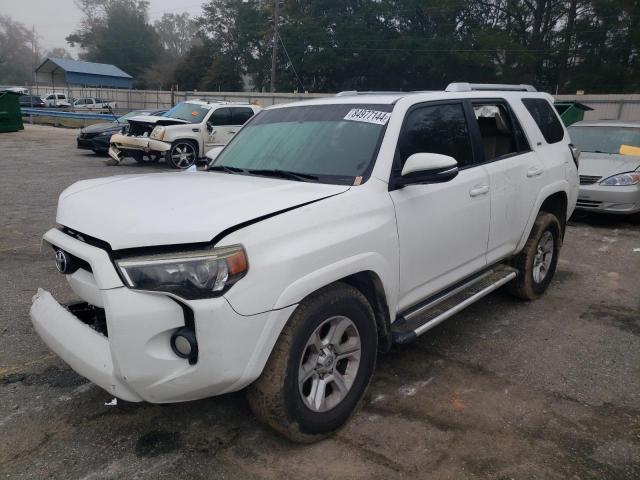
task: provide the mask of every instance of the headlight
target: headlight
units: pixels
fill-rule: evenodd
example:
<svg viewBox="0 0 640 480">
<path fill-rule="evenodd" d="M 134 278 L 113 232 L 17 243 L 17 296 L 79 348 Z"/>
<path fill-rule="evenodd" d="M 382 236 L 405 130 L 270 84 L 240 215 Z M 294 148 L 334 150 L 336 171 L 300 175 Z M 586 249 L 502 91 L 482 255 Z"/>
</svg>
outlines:
<svg viewBox="0 0 640 480">
<path fill-rule="evenodd" d="M 634 185 L 640 183 L 640 172 L 629 172 L 615 175 L 607 178 L 599 182 L 600 185 L 609 186 L 627 186 Z"/>
<path fill-rule="evenodd" d="M 161 126 L 155 126 L 150 135 L 150 139 L 151 138 L 158 140 L 163 140 L 165 132 L 165 127 Z"/>
<path fill-rule="evenodd" d="M 156 291 L 171 293 L 189 300 L 215 297 L 220 295 L 228 288 L 244 276 L 248 269 L 248 261 L 244 250 L 241 245 L 227 247 L 215 248 L 206 250 L 155 255 L 117 260 L 116 263 L 128 287 L 141 290 Z"/>
<path fill-rule="evenodd" d="M 115 133 L 110 131 L 108 132 L 103 132 L 98 135 L 100 137 L 110 137 Z"/>
</svg>

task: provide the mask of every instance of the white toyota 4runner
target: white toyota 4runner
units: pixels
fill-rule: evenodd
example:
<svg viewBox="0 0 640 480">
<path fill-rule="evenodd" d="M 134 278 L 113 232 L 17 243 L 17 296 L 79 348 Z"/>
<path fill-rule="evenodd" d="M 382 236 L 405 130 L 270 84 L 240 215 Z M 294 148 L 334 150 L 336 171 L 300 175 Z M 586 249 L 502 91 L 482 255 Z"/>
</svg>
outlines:
<svg viewBox="0 0 640 480">
<path fill-rule="evenodd" d="M 145 157 L 153 160 L 164 158 L 166 163 L 173 168 L 184 169 L 191 167 L 212 147 L 226 145 L 246 121 L 261 109 L 258 105 L 212 101 L 190 100 L 178 104 L 160 116 L 138 116 L 130 118 L 122 133 L 111 135 L 109 154 L 115 164 L 120 163 L 124 157 L 129 156 L 141 163 Z"/>
<path fill-rule="evenodd" d="M 567 219 L 575 207 L 578 189 L 577 154 L 547 95 L 526 86 L 451 84 L 445 92 L 390 94 L 352 94 L 271 107 L 252 118 L 204 171 L 112 177 L 78 182 L 60 194 L 56 227 L 43 236 L 55 252 L 56 264 L 82 302 L 62 306 L 44 289 L 36 293 L 31 310 L 33 325 L 44 341 L 76 371 L 119 398 L 133 402 L 185 402 L 247 387 L 252 409 L 260 419 L 294 440 L 313 441 L 338 429 L 360 404 L 374 371 L 378 352 L 388 350 L 392 343 L 406 343 L 502 285 L 518 297 L 530 300 L 542 295 L 554 275 Z"/>
</svg>

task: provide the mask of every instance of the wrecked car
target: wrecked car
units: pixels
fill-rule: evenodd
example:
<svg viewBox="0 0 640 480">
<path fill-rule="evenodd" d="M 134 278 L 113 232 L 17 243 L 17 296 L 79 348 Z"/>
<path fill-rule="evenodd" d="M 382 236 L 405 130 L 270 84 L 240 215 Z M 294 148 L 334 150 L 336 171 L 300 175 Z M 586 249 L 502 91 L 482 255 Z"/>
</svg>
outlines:
<svg viewBox="0 0 640 480">
<path fill-rule="evenodd" d="M 545 293 L 554 277 L 566 226 L 578 198 L 578 154 L 551 103 L 552 97 L 527 86 L 452 84 L 445 92 L 350 94 L 270 107 L 252 118 L 222 151 L 208 153 L 212 161 L 207 170 L 92 179 L 73 184 L 60 194 L 55 227 L 43 235 L 51 248 L 57 266 L 82 302 L 64 307 L 43 289 L 35 295 L 30 315 L 38 335 L 72 368 L 118 398 L 133 402 L 171 403 L 194 400 L 248 388 L 249 405 L 258 418 L 295 441 L 316 441 L 340 429 L 361 403 L 373 375 L 378 353 L 411 341 L 503 285 L 516 297 L 532 301 Z"/>
<path fill-rule="evenodd" d="M 109 155 L 117 165 L 125 157 L 140 158 L 144 155 L 162 157 L 170 167 L 178 169 L 187 169 L 205 156 L 206 151 L 215 146 L 225 145 L 237 132 L 243 124 L 260 110 L 259 106 L 244 103 L 212 102 L 200 100 L 190 100 L 178 104 L 161 116 L 141 116 L 130 118 L 128 127 L 123 133 L 112 135 L 110 142 Z"/>
</svg>

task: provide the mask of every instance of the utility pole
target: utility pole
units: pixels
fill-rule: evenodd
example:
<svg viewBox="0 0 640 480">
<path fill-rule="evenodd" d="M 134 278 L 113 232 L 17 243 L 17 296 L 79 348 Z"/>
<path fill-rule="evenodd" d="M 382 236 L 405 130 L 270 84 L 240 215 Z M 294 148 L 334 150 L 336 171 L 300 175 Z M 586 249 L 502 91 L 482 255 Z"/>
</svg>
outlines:
<svg viewBox="0 0 640 480">
<path fill-rule="evenodd" d="M 271 75 L 270 84 L 270 90 L 272 93 L 276 91 L 276 77 L 277 55 L 278 35 L 279 13 L 279 0 L 274 0 L 273 30 L 274 30 L 273 36 L 272 55 Z"/>
<path fill-rule="evenodd" d="M 35 29 L 35 25 L 32 25 L 32 36 L 31 40 L 32 46 L 32 83 L 35 84 L 36 82 L 36 75 L 35 71 L 36 65 L 36 44 Z"/>
</svg>

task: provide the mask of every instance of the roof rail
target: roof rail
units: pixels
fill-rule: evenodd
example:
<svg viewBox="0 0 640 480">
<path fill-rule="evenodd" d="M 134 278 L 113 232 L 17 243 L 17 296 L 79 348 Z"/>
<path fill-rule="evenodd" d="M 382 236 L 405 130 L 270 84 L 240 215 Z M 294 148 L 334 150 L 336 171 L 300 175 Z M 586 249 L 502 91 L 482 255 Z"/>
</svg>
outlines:
<svg viewBox="0 0 640 480">
<path fill-rule="evenodd" d="M 455 82 L 448 85 L 445 90 L 447 92 L 459 92 L 482 91 L 518 91 L 537 92 L 536 88 L 531 85 L 525 84 L 480 84 L 461 82 Z"/>
<path fill-rule="evenodd" d="M 347 96 L 370 95 L 405 95 L 412 92 L 388 91 L 360 91 L 353 90 L 349 91 L 343 91 L 336 94 L 335 96 L 341 97 L 342 96 Z"/>
</svg>

